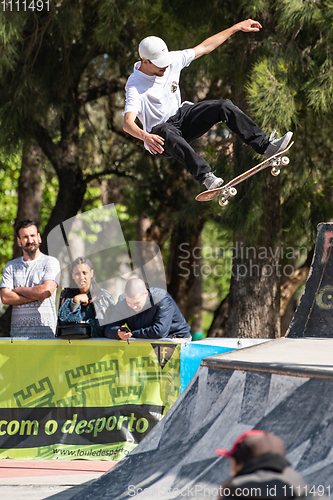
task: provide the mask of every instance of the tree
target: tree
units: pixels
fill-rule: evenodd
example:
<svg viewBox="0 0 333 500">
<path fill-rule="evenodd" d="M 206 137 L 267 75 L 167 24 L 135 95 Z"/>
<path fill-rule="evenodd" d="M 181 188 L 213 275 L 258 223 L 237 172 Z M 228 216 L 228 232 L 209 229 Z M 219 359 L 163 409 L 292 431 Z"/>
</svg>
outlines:
<svg viewBox="0 0 333 500">
<path fill-rule="evenodd" d="M 35 221 L 39 228 L 40 220 L 40 216 L 42 197 L 42 175 L 43 169 L 42 165 L 43 155 L 41 150 L 38 145 L 32 142 L 23 145 L 22 160 L 18 182 L 17 193 L 18 191 L 17 210 L 15 225 L 20 221 L 28 219 L 31 219 Z M 13 258 L 21 256 L 22 252 L 18 246 L 16 238 L 14 236 L 13 253 Z"/>
<path fill-rule="evenodd" d="M 85 155 L 81 149 L 79 124 L 82 114 L 86 113 L 87 104 L 103 96 L 109 96 L 123 88 L 124 80 L 120 76 L 127 62 L 124 47 L 132 45 L 132 32 L 136 21 L 138 25 L 148 9 L 143 3 L 129 10 L 125 4 L 120 7 L 105 1 L 64 0 L 56 5 L 50 2 L 50 11 L 13 13 L 1 11 L 1 35 L 4 47 L 0 69 L 1 78 L 0 117 L 3 146 L 20 139 L 36 141 L 56 172 L 59 183 L 59 190 L 56 204 L 44 231 L 46 237 L 51 229 L 62 221 L 76 214 L 81 207 L 87 184 L 106 172 L 118 172 L 114 165 L 104 165 L 104 171 L 83 172 L 79 160 Z M 104 68 L 95 61 L 100 56 L 105 57 Z"/>
<path fill-rule="evenodd" d="M 136 227 L 139 238 L 156 241 L 164 252 L 170 274 L 170 288 L 187 311 L 195 276 L 181 277 L 178 266 L 181 242 L 200 248 L 201 231 L 208 219 L 225 231 L 234 231 L 234 244 L 256 250 L 257 261 L 235 256 L 230 298 L 230 334 L 245 335 L 249 329 L 259 336 L 264 328 L 270 336 L 277 336 L 280 280 L 277 275 L 263 277 L 261 271 L 284 263 L 278 252 L 282 243 L 295 247 L 306 244 L 309 249 L 313 246 L 316 223 L 332 214 L 331 122 L 332 84 L 331 58 L 332 40 L 328 21 L 332 16 L 332 1 L 321 3 L 290 1 L 264 2 L 227 0 L 214 6 L 214 16 L 197 1 L 141 1 L 116 5 L 105 0 L 63 0 L 42 13 L 1 13 L 0 33 L 4 47 L 0 64 L 0 106 L 1 148 L 23 144 L 37 145 L 43 152 L 43 172 L 55 171 L 57 177 L 58 193 L 51 213 L 44 217 L 44 239 L 54 226 L 89 206 L 85 194 L 88 186 L 103 183 L 104 199 L 122 203 L 129 219 L 125 229 L 132 236 Z M 281 133 L 297 124 L 296 143 L 291 151 L 292 163 L 280 181 L 262 173 L 248 182 L 226 209 L 192 202 L 197 188 L 183 168 L 170 160 L 159 160 L 144 152 L 142 144 L 121 132 L 121 115 L 125 77 L 130 74 L 139 41 L 149 32 L 165 38 L 171 50 L 196 45 L 205 38 L 248 16 L 260 19 L 265 29 L 257 35 L 238 33 L 217 50 L 192 64 L 182 75 L 183 98 L 193 101 L 204 98 L 230 98 L 268 131 L 277 125 Z M 233 147 L 223 123 L 194 146 L 204 153 L 217 172 L 228 179 L 258 161 L 236 142 Z M 250 278 L 251 264 L 261 269 L 259 280 Z M 246 276 L 235 280 L 237 269 L 246 269 Z M 268 249 L 265 258 L 258 258 L 260 247 Z M 240 303 L 244 305 L 244 315 L 235 309 Z M 267 319 L 267 329 L 262 321 Z"/>
<path fill-rule="evenodd" d="M 269 4 L 247 2 L 242 4 L 245 13 L 256 19 L 260 14 L 264 26 L 256 52 L 245 88 L 250 113 L 263 128 L 274 127 L 274 122 L 283 130 L 297 127 L 294 137 L 295 144 L 290 152 L 292 162 L 281 177 L 281 236 L 274 213 L 279 214 L 279 205 L 275 206 L 274 212 L 268 220 L 267 230 L 272 226 L 280 240 L 278 247 L 289 246 L 295 248 L 294 256 L 300 246 L 307 247 L 308 257 L 300 269 L 295 268 L 292 274 L 284 274 L 286 259 L 281 255 L 278 262 L 282 295 L 281 300 L 281 315 L 284 311 L 298 285 L 305 281 L 316 234 L 315 228 L 318 222 L 332 218 L 332 195 L 331 140 L 328 123 L 331 123 L 332 83 L 332 38 L 329 21 L 332 17 L 332 2 L 319 3 L 291 1 L 287 2 L 282 1 Z M 256 241 L 255 248 L 269 244 L 258 237 L 258 229 L 265 227 L 263 215 L 272 204 L 271 195 L 267 203 L 262 203 L 267 192 L 262 184 L 263 191 L 253 190 L 253 185 L 248 186 L 256 200 L 251 215 L 251 206 L 246 210 L 238 208 L 238 219 L 231 217 L 237 232 L 248 241 L 248 234 Z M 260 309 L 248 297 L 250 293 L 242 281 L 235 286 L 232 282 L 230 313 L 237 309 L 234 319 L 242 318 L 240 327 L 249 330 L 253 325 L 246 319 L 252 306 L 255 316 Z M 238 260 L 234 260 L 234 269 L 244 265 L 249 275 L 253 262 Z M 217 312 L 215 322 L 220 321 L 223 303 Z M 271 290 L 266 296 L 271 304 L 273 296 Z M 229 336 L 233 331 L 239 335 L 239 328 L 229 329 Z M 246 297 L 237 296 L 243 288 Z M 243 306 L 248 303 L 241 315 L 239 305 Z M 274 256 L 277 248 L 270 245 L 266 248 L 272 248 Z M 297 259 L 292 259 L 288 262 L 295 266 Z M 255 279 L 253 291 L 257 294 Z M 274 301 L 277 311 L 279 301 Z M 231 298 L 236 291 L 236 300 Z M 264 325 L 259 316 L 260 326 Z M 243 240 L 244 249 L 248 246 Z M 234 317 L 229 313 L 229 320 Z"/>
<path fill-rule="evenodd" d="M 14 221 L 16 216 L 17 207 L 16 203 L 17 199 L 17 188 L 19 173 L 20 155 L 17 151 L 11 154 L 0 153 L 0 215 L 0 265 L 2 270 L 7 261 L 12 257 L 12 251 L 14 231 L 12 221 Z"/>
<path fill-rule="evenodd" d="M 123 90 L 125 79 L 120 76 L 126 74 L 129 61 L 133 60 L 132 50 L 136 52 L 138 43 L 145 33 L 147 19 L 153 27 L 158 24 L 160 30 L 171 30 L 174 23 L 164 9 L 161 2 L 141 2 L 137 4 L 117 6 L 108 2 L 69 1 L 65 0 L 55 5 L 50 1 L 50 11 L 18 13 L 13 14 L 8 11 L 2 11 L 0 33 L 4 47 L 2 60 L 0 64 L 0 108 L 1 146 L 16 145 L 22 140 L 26 147 L 39 148 L 52 166 L 58 178 L 58 192 L 57 199 L 43 232 L 44 248 L 47 235 L 54 226 L 76 214 L 83 206 L 87 185 L 107 175 L 113 174 L 137 183 L 136 188 L 124 186 L 124 192 L 139 190 L 142 199 L 142 189 L 147 183 L 147 175 L 140 175 L 140 160 L 143 150 L 138 148 L 134 141 L 125 140 L 115 112 L 118 105 L 112 97 Z M 97 104 L 106 104 L 106 127 L 95 126 L 94 119 Z M 154 225 L 158 225 L 163 218 L 161 206 L 157 210 Z M 21 182 L 25 176 L 26 161 L 22 161 Z M 172 229 L 171 225 L 165 233 L 168 238 Z M 96 156 L 96 141 L 100 152 Z M 99 156 L 98 167 L 94 160 Z M 33 162 L 38 160 L 39 150 Z M 174 209 L 170 205 L 169 216 Z M 106 135 L 101 139 L 100 131 Z"/>
</svg>

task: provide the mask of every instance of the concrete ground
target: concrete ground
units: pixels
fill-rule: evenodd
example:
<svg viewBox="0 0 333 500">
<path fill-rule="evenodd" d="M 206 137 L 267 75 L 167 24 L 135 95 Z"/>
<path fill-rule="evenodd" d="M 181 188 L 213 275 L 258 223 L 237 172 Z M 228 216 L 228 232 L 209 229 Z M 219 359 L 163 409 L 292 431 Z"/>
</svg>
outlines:
<svg viewBox="0 0 333 500">
<path fill-rule="evenodd" d="M 118 462 L 106 461 L 94 461 L 78 460 L 74 461 L 36 460 L 20 460 L 2 459 L 0 462 L 0 496 L 1 500 L 41 500 L 45 499 L 64 500 L 68 500 L 113 467 Z"/>
</svg>

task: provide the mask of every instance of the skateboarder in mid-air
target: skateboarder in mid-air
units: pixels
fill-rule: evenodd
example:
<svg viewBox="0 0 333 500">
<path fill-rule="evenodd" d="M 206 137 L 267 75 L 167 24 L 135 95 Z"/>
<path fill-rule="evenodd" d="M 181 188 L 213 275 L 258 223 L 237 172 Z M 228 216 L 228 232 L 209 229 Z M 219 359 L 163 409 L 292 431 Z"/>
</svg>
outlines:
<svg viewBox="0 0 333 500">
<path fill-rule="evenodd" d="M 216 49 L 237 31 L 258 32 L 262 26 L 256 21 L 247 19 L 205 40 L 194 48 L 169 52 L 165 42 L 158 37 L 150 36 L 142 40 L 139 46 L 140 61 L 134 65 L 134 71 L 130 76 L 126 85 L 126 104 L 124 114 L 124 130 L 131 135 L 143 141 L 146 149 L 156 156 L 168 158 L 173 157 L 183 164 L 199 183 L 203 183 L 208 190 L 217 188 L 223 184 L 223 179 L 214 175 L 209 164 L 193 150 L 189 143 L 200 137 L 218 122 L 225 122 L 229 129 L 235 133 L 258 153 L 268 158 L 285 149 L 293 136 L 290 131 L 279 139 L 275 139 L 274 131 L 268 139 L 265 133 L 246 115 L 228 99 L 208 100 L 196 103 L 181 102 L 179 85 L 180 71 L 194 60 Z M 136 117 L 140 120 L 143 130 L 135 123 Z"/>
</svg>

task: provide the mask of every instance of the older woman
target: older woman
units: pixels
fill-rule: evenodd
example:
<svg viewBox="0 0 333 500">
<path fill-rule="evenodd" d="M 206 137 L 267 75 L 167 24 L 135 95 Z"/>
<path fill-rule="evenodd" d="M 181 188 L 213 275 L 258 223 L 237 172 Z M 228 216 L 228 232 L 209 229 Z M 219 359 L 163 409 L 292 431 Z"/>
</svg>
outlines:
<svg viewBox="0 0 333 500">
<path fill-rule="evenodd" d="M 63 290 L 60 301 L 59 318 L 59 325 L 68 325 L 72 323 L 85 323 L 90 325 L 91 331 L 91 337 L 103 337 L 103 331 L 98 320 L 103 318 L 107 309 L 109 314 L 114 306 L 114 301 L 110 293 L 103 289 L 99 288 L 96 282 L 92 265 L 89 259 L 85 257 L 79 257 L 73 261 L 71 269 L 71 280 L 70 287 Z"/>
</svg>

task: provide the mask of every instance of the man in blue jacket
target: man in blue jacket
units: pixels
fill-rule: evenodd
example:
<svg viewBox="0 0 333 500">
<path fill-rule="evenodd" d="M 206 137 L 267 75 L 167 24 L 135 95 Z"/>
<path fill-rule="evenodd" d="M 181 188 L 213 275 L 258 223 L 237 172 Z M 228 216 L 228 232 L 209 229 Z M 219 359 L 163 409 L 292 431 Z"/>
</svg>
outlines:
<svg viewBox="0 0 333 500">
<path fill-rule="evenodd" d="M 177 305 L 173 299 L 165 290 L 158 288 L 147 288 L 144 282 L 140 278 L 135 278 L 128 281 L 125 288 L 125 294 L 121 294 L 110 318 L 110 323 L 106 327 L 104 333 L 106 337 L 119 340 L 127 340 L 132 337 L 136 338 L 145 339 L 182 338 L 191 341 L 190 326 L 182 315 Z M 127 323 L 129 331 L 125 331 L 122 327 Z"/>
</svg>

